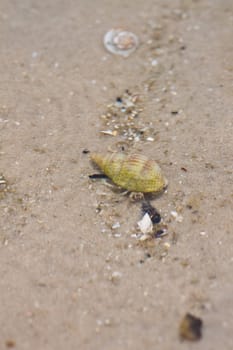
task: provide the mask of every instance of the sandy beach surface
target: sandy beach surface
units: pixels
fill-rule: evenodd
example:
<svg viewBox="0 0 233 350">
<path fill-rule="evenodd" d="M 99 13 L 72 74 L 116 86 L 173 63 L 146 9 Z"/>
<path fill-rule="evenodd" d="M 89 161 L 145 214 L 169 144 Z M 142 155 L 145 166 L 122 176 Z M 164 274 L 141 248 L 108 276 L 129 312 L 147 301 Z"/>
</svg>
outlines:
<svg viewBox="0 0 233 350">
<path fill-rule="evenodd" d="M 155 349 L 168 350 L 193 349 L 198 350 L 233 349 L 233 230 L 233 117 L 233 2 L 229 0 L 163 0 L 113 0 L 45 0 L 0 0 L 0 130 L 0 208 L 1 212 L 0 227 L 0 348 L 58 350 L 71 349 L 96 350 Z M 136 224 L 142 217 L 140 201 L 134 202 L 103 180 L 90 180 L 88 176 L 98 171 L 89 160 L 91 152 L 109 153 L 113 151 L 143 154 L 159 163 L 169 183 L 167 190 L 150 201 L 161 214 L 162 222 L 155 229 L 165 229 L 166 236 L 142 241 Z M 127 58 L 109 53 L 103 45 L 104 34 L 112 28 L 122 28 L 137 34 L 140 46 Z M 180 339 L 179 332 L 180 323 L 187 311 L 203 321 L 202 338 L 193 342 Z"/>
</svg>

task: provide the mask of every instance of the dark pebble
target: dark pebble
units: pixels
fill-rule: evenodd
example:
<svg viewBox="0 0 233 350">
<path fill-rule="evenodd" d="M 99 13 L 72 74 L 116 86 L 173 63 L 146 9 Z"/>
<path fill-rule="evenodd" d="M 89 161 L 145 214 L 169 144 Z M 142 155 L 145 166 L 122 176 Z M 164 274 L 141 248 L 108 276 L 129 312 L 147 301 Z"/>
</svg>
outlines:
<svg viewBox="0 0 233 350">
<path fill-rule="evenodd" d="M 189 313 L 187 313 L 182 320 L 180 324 L 179 331 L 180 338 L 183 339 L 193 341 L 199 340 L 202 336 L 202 329 L 203 323 L 201 319 Z"/>
</svg>

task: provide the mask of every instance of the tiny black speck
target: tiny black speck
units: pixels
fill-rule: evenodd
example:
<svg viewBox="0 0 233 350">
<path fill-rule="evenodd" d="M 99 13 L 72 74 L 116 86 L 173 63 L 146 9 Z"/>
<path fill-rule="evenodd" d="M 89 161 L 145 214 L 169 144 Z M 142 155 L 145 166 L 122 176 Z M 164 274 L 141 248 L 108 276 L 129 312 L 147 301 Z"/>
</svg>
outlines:
<svg viewBox="0 0 233 350">
<path fill-rule="evenodd" d="M 87 149 L 83 149 L 82 153 L 85 154 L 87 154 L 91 152 Z"/>
<path fill-rule="evenodd" d="M 116 100 L 116 102 L 121 103 L 122 103 L 122 98 L 121 97 L 117 97 Z"/>
</svg>

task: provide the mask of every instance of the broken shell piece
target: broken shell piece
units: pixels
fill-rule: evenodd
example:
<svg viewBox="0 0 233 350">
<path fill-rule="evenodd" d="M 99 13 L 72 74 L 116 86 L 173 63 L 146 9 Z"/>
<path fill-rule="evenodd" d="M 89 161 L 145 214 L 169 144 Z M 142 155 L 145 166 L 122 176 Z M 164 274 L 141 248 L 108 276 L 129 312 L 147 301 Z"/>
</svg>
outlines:
<svg viewBox="0 0 233 350">
<path fill-rule="evenodd" d="M 117 131 L 115 130 L 111 131 L 113 130 L 102 130 L 99 132 L 105 135 L 113 136 L 117 136 Z"/>
<path fill-rule="evenodd" d="M 140 230 L 143 234 L 145 234 L 152 233 L 153 229 L 153 224 L 151 219 L 148 213 L 146 213 L 141 220 L 137 223 Z"/>
<path fill-rule="evenodd" d="M 112 29 L 105 34 L 104 39 L 104 45 L 107 50 L 112 53 L 126 57 L 128 57 L 137 47 L 139 42 L 137 37 L 134 33 L 126 31 L 120 28 L 116 28 L 118 29 Z"/>
</svg>

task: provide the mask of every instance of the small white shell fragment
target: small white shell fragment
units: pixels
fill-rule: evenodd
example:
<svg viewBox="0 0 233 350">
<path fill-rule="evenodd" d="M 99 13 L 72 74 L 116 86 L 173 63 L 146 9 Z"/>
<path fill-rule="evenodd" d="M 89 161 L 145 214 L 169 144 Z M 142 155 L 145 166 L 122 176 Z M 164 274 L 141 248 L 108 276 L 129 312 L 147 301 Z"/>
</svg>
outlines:
<svg viewBox="0 0 233 350">
<path fill-rule="evenodd" d="M 117 222 L 113 224 L 112 227 L 113 230 L 120 228 L 120 224 L 121 223 Z"/>
<path fill-rule="evenodd" d="M 183 220 L 183 216 L 178 214 L 176 211 L 171 211 L 170 213 L 173 218 L 178 222 L 181 223 Z"/>
<path fill-rule="evenodd" d="M 117 136 L 117 131 L 115 130 L 111 131 L 113 130 L 102 130 L 99 132 L 105 135 L 113 136 Z"/>
<path fill-rule="evenodd" d="M 0 185 L 5 184 L 6 184 L 6 181 L 4 177 L 0 175 Z"/>
<path fill-rule="evenodd" d="M 39 54 L 37 53 L 39 52 L 33 51 L 31 56 L 33 57 L 31 58 L 37 58 Z"/>
<path fill-rule="evenodd" d="M 152 137 L 147 137 L 147 139 L 146 140 L 150 142 L 153 142 L 154 140 L 154 138 Z"/>
<path fill-rule="evenodd" d="M 107 50 L 112 53 L 126 57 L 128 57 L 137 47 L 139 43 L 137 36 L 134 33 L 126 31 L 121 28 L 113 28 L 106 33 L 104 37 L 104 45 Z"/>
<path fill-rule="evenodd" d="M 120 233 L 114 233 L 113 237 L 114 236 L 115 238 L 119 238 L 123 235 Z"/>
<path fill-rule="evenodd" d="M 153 224 L 151 219 L 148 213 L 146 213 L 141 220 L 137 223 L 140 230 L 144 235 L 152 232 L 153 230 Z"/>
<path fill-rule="evenodd" d="M 153 66 L 157 66 L 158 64 L 158 60 L 154 59 L 151 61 L 151 65 Z"/>
<path fill-rule="evenodd" d="M 201 231 L 200 234 L 202 236 L 206 236 L 208 234 L 204 231 Z"/>
</svg>

